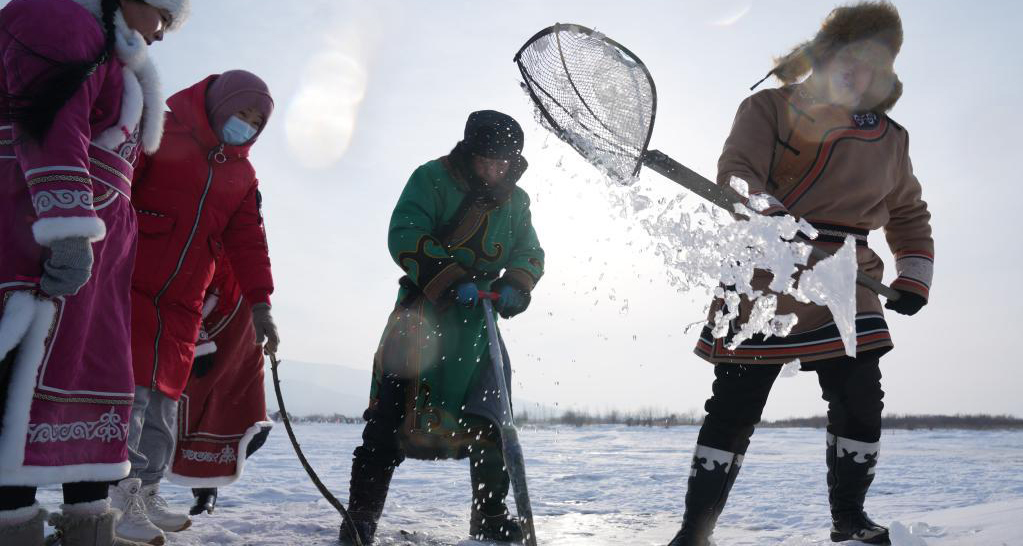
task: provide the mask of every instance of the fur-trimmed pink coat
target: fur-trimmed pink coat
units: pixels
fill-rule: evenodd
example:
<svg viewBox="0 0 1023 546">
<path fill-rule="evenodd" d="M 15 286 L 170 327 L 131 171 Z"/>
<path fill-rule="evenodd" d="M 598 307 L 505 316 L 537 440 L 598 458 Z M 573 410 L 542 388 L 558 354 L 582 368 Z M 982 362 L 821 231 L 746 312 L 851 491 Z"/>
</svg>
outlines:
<svg viewBox="0 0 1023 546">
<path fill-rule="evenodd" d="M 0 429 L 0 485 L 40 485 L 66 482 L 118 480 L 128 473 L 126 438 L 134 389 L 130 348 L 130 287 L 137 235 L 136 217 L 130 201 L 132 172 L 140 147 L 156 149 L 162 132 L 162 107 L 155 70 L 147 57 L 147 46 L 139 34 L 128 29 L 119 13 L 116 18 L 117 38 L 115 54 L 95 71 L 62 108 L 41 142 L 19 134 L 17 127 L 0 127 L 0 356 L 11 364 Z M 7 94 L 24 93 L 28 84 L 50 66 L 33 51 L 60 62 L 95 59 L 104 46 L 104 34 L 93 2 L 66 0 L 13 0 L 0 11 L 0 61 L 3 67 L 0 89 Z M 65 237 L 85 237 L 92 241 L 95 260 L 90 279 L 76 295 L 51 299 L 37 291 L 49 244 Z"/>
</svg>

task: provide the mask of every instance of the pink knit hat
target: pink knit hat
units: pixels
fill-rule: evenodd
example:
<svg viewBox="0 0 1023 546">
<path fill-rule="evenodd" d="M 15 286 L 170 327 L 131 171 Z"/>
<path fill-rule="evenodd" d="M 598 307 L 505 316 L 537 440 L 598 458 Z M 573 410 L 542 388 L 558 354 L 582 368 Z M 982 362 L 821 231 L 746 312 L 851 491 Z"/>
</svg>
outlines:
<svg viewBox="0 0 1023 546">
<path fill-rule="evenodd" d="M 214 80 L 209 86 L 206 93 L 206 110 L 210 125 L 216 134 L 220 135 L 222 127 L 232 115 L 248 108 L 254 108 L 262 114 L 265 120 L 263 126 L 259 128 L 260 134 L 274 108 L 274 102 L 264 81 L 252 73 L 242 70 L 232 70 L 223 73 Z"/>
</svg>

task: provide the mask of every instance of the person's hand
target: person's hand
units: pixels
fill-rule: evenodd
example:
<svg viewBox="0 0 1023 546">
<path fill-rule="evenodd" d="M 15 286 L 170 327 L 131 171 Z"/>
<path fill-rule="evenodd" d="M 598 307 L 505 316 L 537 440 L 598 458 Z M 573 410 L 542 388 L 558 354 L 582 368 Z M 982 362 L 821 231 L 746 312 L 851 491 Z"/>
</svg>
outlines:
<svg viewBox="0 0 1023 546">
<path fill-rule="evenodd" d="M 208 353 L 200 356 L 196 356 L 193 361 L 192 370 L 192 375 L 196 378 L 202 378 L 210 372 L 215 363 L 215 353 Z"/>
<path fill-rule="evenodd" d="M 271 314 L 271 308 L 269 304 L 265 303 L 258 303 L 252 306 L 252 313 L 253 325 L 256 333 L 257 343 L 264 346 L 265 352 L 269 354 L 276 354 L 280 341 L 276 325 Z"/>
<path fill-rule="evenodd" d="M 465 282 L 457 285 L 454 289 L 454 293 L 453 295 L 456 303 L 462 307 L 471 309 L 477 305 L 479 298 L 479 290 L 477 286 L 474 282 Z"/>
<path fill-rule="evenodd" d="M 529 297 L 522 291 L 509 284 L 505 284 L 498 289 L 499 298 L 496 303 L 496 307 L 498 311 L 503 318 L 510 318 L 522 312 L 528 307 L 529 301 Z"/>
<path fill-rule="evenodd" d="M 506 277 L 501 277 L 491 285 L 491 289 L 499 295 L 498 299 L 495 303 L 495 308 L 503 318 L 510 318 L 521 313 L 527 309 L 531 301 L 531 295 L 528 291 L 521 288 L 519 284 L 513 281 L 509 281 Z"/>
<path fill-rule="evenodd" d="M 919 311 L 923 306 L 927 304 L 927 300 L 918 294 L 904 290 L 896 289 L 900 296 L 898 300 L 888 300 L 885 305 L 885 308 L 892 310 L 904 315 L 913 315 Z"/>
<path fill-rule="evenodd" d="M 75 295 L 90 279 L 94 259 L 91 242 L 86 237 L 70 237 L 54 241 L 49 245 L 50 255 L 43 265 L 43 273 L 40 283 L 41 291 L 51 297 Z"/>
</svg>

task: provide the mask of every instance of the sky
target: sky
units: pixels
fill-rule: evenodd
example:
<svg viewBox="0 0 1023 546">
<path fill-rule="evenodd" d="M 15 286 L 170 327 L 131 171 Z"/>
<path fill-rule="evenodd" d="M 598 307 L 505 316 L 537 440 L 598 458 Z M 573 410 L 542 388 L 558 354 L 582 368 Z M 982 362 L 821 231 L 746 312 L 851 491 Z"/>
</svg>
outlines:
<svg viewBox="0 0 1023 546">
<path fill-rule="evenodd" d="M 275 97 L 276 110 L 250 157 L 259 175 L 276 285 L 272 308 L 282 336 L 281 357 L 368 370 L 402 274 L 385 249 L 390 212 L 409 175 L 418 165 L 447 153 L 459 138 L 468 112 L 493 108 L 514 115 L 526 130 L 525 154 L 531 165 L 519 184 L 531 194 L 533 221 L 547 254 L 546 271 L 527 312 L 501 325 L 514 366 L 517 397 L 562 409 L 700 411 L 711 387 L 713 368 L 692 353 L 709 298 L 701 291 L 681 291 L 672 286 L 634 218 L 613 202 L 620 194 L 566 146 L 547 134 L 535 121 L 511 57 L 532 34 L 556 22 L 572 22 L 596 28 L 631 49 L 648 65 L 658 88 L 658 112 L 651 145 L 710 178 L 738 104 L 771 65 L 771 59 L 813 35 L 834 3 L 754 0 L 646 1 L 539 0 L 515 1 L 193 0 L 193 15 L 183 29 L 152 48 L 168 95 L 215 73 L 239 67 L 263 76 Z M 897 348 L 882 360 L 886 413 L 1023 413 L 1023 359 L 1010 343 L 1020 335 L 1020 245 L 1013 222 L 1020 216 L 1018 146 L 1010 132 L 1022 122 L 1018 102 L 1023 76 L 1020 3 L 899 0 L 906 41 L 895 65 L 906 91 L 890 116 L 909 130 L 913 163 L 933 215 L 936 269 L 930 304 L 914 317 L 888 316 Z M 813 373 L 778 380 L 764 413 L 766 419 L 821 414 L 826 410 Z M 647 171 L 634 191 L 669 197 L 683 190 Z M 874 234 L 870 245 L 885 258 L 889 283 L 895 271 L 882 236 Z"/>
</svg>

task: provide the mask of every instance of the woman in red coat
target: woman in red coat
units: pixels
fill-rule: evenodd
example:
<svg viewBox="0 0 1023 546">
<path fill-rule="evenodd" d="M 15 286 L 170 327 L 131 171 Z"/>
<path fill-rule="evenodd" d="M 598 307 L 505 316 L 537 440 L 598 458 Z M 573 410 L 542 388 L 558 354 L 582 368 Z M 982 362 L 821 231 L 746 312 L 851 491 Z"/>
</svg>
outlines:
<svg viewBox="0 0 1023 546">
<path fill-rule="evenodd" d="M 188 380 L 202 317 L 203 297 L 221 254 L 232 264 L 246 301 L 250 304 L 258 342 L 268 339 L 267 350 L 274 351 L 279 340 L 269 310 L 273 285 L 254 169 L 247 159 L 249 149 L 263 130 L 274 105 L 265 83 L 252 73 L 236 70 L 209 77 L 169 98 L 164 141 L 157 153 L 145 157 L 134 181 L 132 200 L 138 214 L 140 239 L 132 287 L 132 355 L 136 388 L 128 439 L 132 469 L 129 478 L 116 485 L 114 498 L 126 514 L 117 529 L 120 535 L 142 541 L 158 540 L 163 531 L 178 531 L 190 525 L 187 515 L 169 512 L 157 487 L 172 454 L 177 403 Z M 141 503 L 145 510 L 125 509 Z"/>
<path fill-rule="evenodd" d="M 234 483 L 241 477 L 247 458 L 263 444 L 274 423 L 267 418 L 264 388 L 264 357 L 253 328 L 249 306 L 243 296 L 230 262 L 219 261 L 214 278 L 206 293 L 203 314 L 203 322 L 190 379 L 179 403 L 179 420 L 173 458 L 166 477 L 173 483 L 191 487 L 197 501 L 189 513 L 195 515 L 203 511 L 213 512 L 218 488 Z"/>
</svg>

